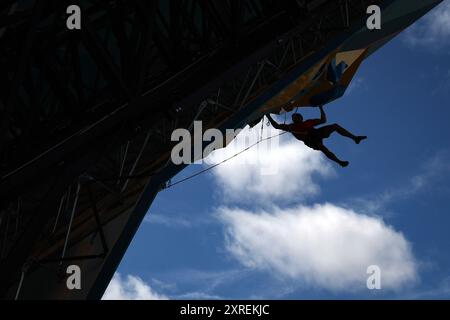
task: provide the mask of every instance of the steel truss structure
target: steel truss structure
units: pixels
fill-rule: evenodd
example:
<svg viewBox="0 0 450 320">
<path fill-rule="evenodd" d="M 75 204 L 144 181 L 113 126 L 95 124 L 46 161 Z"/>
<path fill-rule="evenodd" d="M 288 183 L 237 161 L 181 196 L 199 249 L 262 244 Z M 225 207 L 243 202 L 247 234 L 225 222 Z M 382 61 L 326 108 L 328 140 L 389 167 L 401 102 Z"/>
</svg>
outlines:
<svg viewBox="0 0 450 320">
<path fill-rule="evenodd" d="M 0 5 L 0 193 L 0 293 L 2 298 L 77 299 L 100 299 L 103 293 L 153 199 L 169 179 L 185 166 L 170 163 L 171 133 L 176 128 L 192 128 L 193 120 L 202 120 L 204 129 L 244 127 L 252 104 L 290 71 L 339 37 L 350 33 L 353 25 L 362 23 L 368 4 L 384 5 L 382 1 L 346 0 L 287 1 L 267 0 L 174 0 L 148 1 L 144 0 L 78 1 L 44 0 L 4 0 Z M 67 290 L 65 268 L 71 264 L 79 264 L 83 273 L 81 290 Z M 82 30 L 67 30 L 66 25 L 66 7 L 77 3 L 82 9 Z"/>
</svg>

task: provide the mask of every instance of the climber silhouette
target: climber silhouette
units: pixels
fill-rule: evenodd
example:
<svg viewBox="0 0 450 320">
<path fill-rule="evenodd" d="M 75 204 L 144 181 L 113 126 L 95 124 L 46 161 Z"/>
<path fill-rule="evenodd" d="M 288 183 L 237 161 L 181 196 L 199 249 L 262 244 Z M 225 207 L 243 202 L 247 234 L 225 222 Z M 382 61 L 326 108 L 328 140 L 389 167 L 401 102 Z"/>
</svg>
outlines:
<svg viewBox="0 0 450 320">
<path fill-rule="evenodd" d="M 326 115 L 323 109 L 323 106 L 319 106 L 321 114 L 320 119 L 312 119 L 304 121 L 302 115 L 298 113 L 294 113 L 292 116 L 292 124 L 280 124 L 273 120 L 269 113 L 267 117 L 274 128 L 292 133 L 294 137 L 303 142 L 309 147 L 315 150 L 318 150 L 322 152 L 330 159 L 336 162 L 341 166 L 344 167 L 348 166 L 349 162 L 341 160 L 323 144 L 323 139 L 328 138 L 332 133 L 336 132 L 343 136 L 348 137 L 358 144 L 363 140 L 367 138 L 366 136 L 356 136 L 345 129 L 338 124 L 334 124 L 323 126 L 319 128 L 314 128 L 321 124 L 325 124 L 327 121 Z"/>
</svg>

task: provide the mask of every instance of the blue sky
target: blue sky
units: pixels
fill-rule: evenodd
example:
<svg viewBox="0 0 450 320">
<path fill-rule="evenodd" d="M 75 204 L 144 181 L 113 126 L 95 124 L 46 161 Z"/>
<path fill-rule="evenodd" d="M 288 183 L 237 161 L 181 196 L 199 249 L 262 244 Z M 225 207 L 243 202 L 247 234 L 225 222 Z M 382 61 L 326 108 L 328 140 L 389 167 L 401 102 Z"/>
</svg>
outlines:
<svg viewBox="0 0 450 320">
<path fill-rule="evenodd" d="M 344 97 L 326 107 L 329 122 L 336 122 L 357 134 L 368 135 L 368 140 L 358 145 L 335 134 L 325 144 L 342 158 L 350 161 L 350 166 L 342 169 L 286 134 L 281 137 L 279 149 L 263 155 L 255 149 L 242 156 L 246 159 L 259 156 L 270 165 L 276 164 L 277 174 L 261 175 L 261 164 L 237 164 L 233 162 L 160 193 L 154 202 L 122 261 L 104 298 L 123 299 L 256 299 L 305 299 L 450 298 L 450 255 L 448 249 L 450 242 L 450 183 L 450 3 L 446 1 L 364 62 Z M 366 289 L 366 267 L 372 264 L 380 265 L 382 290 Z M 179 179 L 202 169 L 202 165 L 192 165 L 173 179 Z M 318 110 L 305 109 L 305 117 L 318 116 Z M 239 151 L 241 146 L 232 144 L 227 152 Z M 270 127 L 265 127 L 264 135 L 270 135 Z"/>
</svg>

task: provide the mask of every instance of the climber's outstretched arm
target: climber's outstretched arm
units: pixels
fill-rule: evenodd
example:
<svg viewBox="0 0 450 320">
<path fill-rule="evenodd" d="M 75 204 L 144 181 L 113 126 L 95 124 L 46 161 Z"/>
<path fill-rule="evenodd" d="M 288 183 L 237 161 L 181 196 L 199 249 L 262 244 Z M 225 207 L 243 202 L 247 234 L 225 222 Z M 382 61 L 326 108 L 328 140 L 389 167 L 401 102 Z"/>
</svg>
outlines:
<svg viewBox="0 0 450 320">
<path fill-rule="evenodd" d="M 319 124 L 323 124 L 327 122 L 327 118 L 322 105 L 320 106 L 319 107 L 321 115 L 319 122 Z"/>
<path fill-rule="evenodd" d="M 327 122 L 327 118 L 322 105 L 318 106 L 318 107 L 320 110 L 321 116 L 320 114 L 320 119 L 317 118 L 315 119 L 306 120 L 310 123 L 314 124 L 314 126 L 321 125 L 321 124 L 325 124 Z"/>
<path fill-rule="evenodd" d="M 272 115 L 268 114 L 266 115 L 268 119 L 271 124 L 275 129 L 284 130 L 286 131 L 288 128 L 288 126 L 284 124 L 280 124 L 275 121 L 271 116 Z"/>
</svg>

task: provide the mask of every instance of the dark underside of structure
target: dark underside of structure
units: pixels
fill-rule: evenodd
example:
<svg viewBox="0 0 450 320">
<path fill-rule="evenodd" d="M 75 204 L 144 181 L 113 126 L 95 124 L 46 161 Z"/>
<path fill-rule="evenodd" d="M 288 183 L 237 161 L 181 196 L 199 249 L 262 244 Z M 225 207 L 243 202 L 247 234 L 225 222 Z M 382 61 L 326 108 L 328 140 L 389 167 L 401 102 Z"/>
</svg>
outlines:
<svg viewBox="0 0 450 320">
<path fill-rule="evenodd" d="M 9 299 L 100 299 L 154 198 L 168 180 L 185 167 L 170 162 L 171 134 L 175 128 L 191 128 L 194 120 L 203 120 L 203 129 L 242 127 L 255 107 L 255 101 L 284 79 L 293 67 L 317 60 L 322 49 L 348 36 L 365 21 L 367 5 L 373 4 L 384 5 L 389 1 L 339 0 L 296 1 L 292 0 L 160 0 L 96 0 L 74 1 L 50 0 L 3 0 L 0 6 L 0 298 Z M 72 264 L 80 266 L 82 273 L 82 290 L 69 290 L 66 286 L 66 267 Z M 66 7 L 76 3 L 82 10 L 82 30 L 68 30 Z"/>
</svg>

